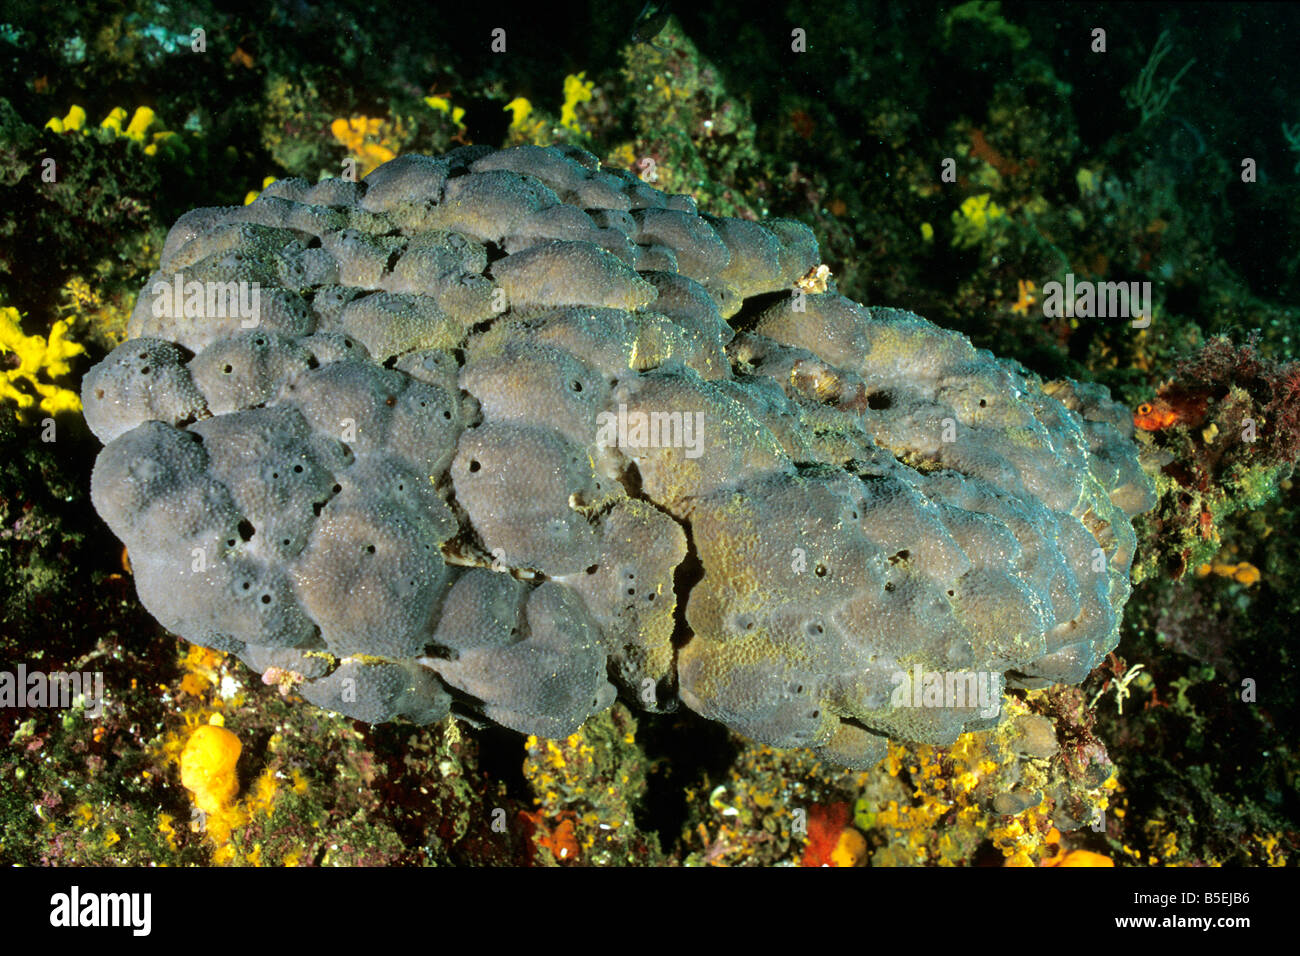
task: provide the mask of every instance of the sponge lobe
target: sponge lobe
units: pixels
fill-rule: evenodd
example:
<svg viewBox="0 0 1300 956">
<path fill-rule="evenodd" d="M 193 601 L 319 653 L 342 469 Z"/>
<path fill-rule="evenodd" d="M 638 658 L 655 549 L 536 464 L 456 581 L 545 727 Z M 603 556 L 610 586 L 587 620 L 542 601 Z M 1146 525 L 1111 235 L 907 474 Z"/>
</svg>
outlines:
<svg viewBox="0 0 1300 956">
<path fill-rule="evenodd" d="M 131 337 L 85 377 L 86 420 L 105 444 L 92 475 L 93 504 L 130 551 L 141 602 L 170 630 L 293 680 L 307 700 L 361 720 L 438 720 L 453 710 L 536 735 L 567 735 L 621 693 L 647 710 L 685 706 L 773 746 L 811 746 L 832 761 L 862 767 L 880 758 L 884 736 L 944 744 L 995 716 L 1003 686 L 1079 680 L 1116 644 L 1135 542 L 1130 516 L 1152 506 L 1153 486 L 1138 465 L 1128 412 L 1097 385 L 1041 381 L 918 316 L 795 287 L 821 261 L 813 233 L 793 220 L 749 222 L 700 214 L 690 197 L 666 195 L 575 147 L 461 148 L 442 157 L 400 156 L 359 182 L 282 180 L 248 206 L 192 210 L 177 221 L 129 323 Z"/>
<path fill-rule="evenodd" d="M 487 550 L 498 564 L 534 569 L 548 575 L 571 574 L 593 563 L 597 553 L 597 538 L 581 506 L 597 493 L 597 480 L 585 451 L 549 429 L 507 424 L 487 424 L 464 433 L 450 471 L 456 495 Z"/>
<path fill-rule="evenodd" d="M 516 592 L 519 601 L 509 635 L 496 631 L 496 640 L 463 642 L 452 648 L 455 658 L 425 659 L 426 665 L 458 690 L 474 699 L 482 713 L 493 721 L 519 731 L 549 737 L 562 737 L 575 732 L 587 717 L 613 704 L 617 691 L 605 678 L 605 652 L 601 631 L 575 592 L 553 582 L 545 582 L 533 590 Z"/>
<path fill-rule="evenodd" d="M 90 427 L 105 443 L 146 421 L 155 420 L 174 425 L 206 415 L 209 411 L 204 395 L 195 384 L 190 370 L 185 364 L 185 352 L 175 344 L 160 339 L 138 338 L 124 343 L 113 351 L 109 358 L 97 365 L 84 376 L 81 390 L 85 417 Z"/>
</svg>

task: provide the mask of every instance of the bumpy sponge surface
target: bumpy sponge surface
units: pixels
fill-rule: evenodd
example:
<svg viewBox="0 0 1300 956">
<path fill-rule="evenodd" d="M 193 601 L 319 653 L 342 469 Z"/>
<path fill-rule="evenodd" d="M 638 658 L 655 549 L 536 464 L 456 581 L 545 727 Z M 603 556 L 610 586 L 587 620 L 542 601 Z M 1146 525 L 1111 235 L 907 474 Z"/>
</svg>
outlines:
<svg viewBox="0 0 1300 956">
<path fill-rule="evenodd" d="M 1078 682 L 1116 644 L 1135 541 L 1129 518 L 1152 504 L 1153 488 L 1138 466 L 1129 414 L 1096 385 L 1047 383 L 913 314 L 797 290 L 798 280 L 820 263 L 815 237 L 796 221 L 748 222 L 700 215 L 690 197 L 665 195 L 571 147 L 464 148 L 441 157 L 401 156 L 359 182 L 281 180 L 248 206 L 194 210 L 177 221 L 131 319 L 129 338 L 84 378 L 85 418 L 104 443 L 91 488 L 96 509 L 129 549 L 141 602 L 168 628 L 190 641 L 238 654 L 252 668 L 294 675 L 306 699 L 365 721 L 439 719 L 452 710 L 541 736 L 564 736 L 621 694 L 647 710 L 685 705 L 767 744 L 813 747 L 850 766 L 878 759 L 884 736 L 942 744 L 990 718 L 986 700 L 950 694 L 977 675 L 997 700 L 1005 683 Z"/>
</svg>

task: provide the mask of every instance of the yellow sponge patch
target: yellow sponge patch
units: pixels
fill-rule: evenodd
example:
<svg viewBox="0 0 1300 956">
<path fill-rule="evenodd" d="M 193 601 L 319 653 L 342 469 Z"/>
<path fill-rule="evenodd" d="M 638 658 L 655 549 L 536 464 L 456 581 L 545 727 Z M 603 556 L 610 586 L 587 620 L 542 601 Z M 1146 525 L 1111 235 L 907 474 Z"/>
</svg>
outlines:
<svg viewBox="0 0 1300 956">
<path fill-rule="evenodd" d="M 50 415 L 65 411 L 80 412 L 81 404 L 76 393 L 40 379 L 40 373 L 51 379 L 68 374 L 71 369 L 69 359 L 85 352 L 83 345 L 68 340 L 69 323 L 63 319 L 54 323 L 47 340 L 38 335 L 26 335 L 22 332 L 18 310 L 11 308 L 0 308 L 0 353 L 11 353 L 17 356 L 18 366 L 5 368 L 0 383 L 0 397 L 13 400 L 21 412 L 36 404 L 36 396 L 40 397 L 39 407 Z M 19 382 L 25 383 L 27 389 L 16 387 Z"/>
<path fill-rule="evenodd" d="M 204 724 L 194 731 L 181 754 L 181 766 L 182 784 L 193 793 L 195 805 L 205 813 L 218 814 L 235 796 L 238 790 L 238 781 L 234 770 L 241 751 L 240 741 L 234 733 L 212 724 Z"/>
</svg>

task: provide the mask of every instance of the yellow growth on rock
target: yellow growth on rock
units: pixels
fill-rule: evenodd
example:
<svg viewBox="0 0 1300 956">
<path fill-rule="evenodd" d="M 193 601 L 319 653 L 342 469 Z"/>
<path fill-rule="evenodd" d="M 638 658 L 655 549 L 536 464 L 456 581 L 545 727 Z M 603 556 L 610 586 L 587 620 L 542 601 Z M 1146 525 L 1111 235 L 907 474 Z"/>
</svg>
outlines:
<svg viewBox="0 0 1300 956">
<path fill-rule="evenodd" d="M 836 867 L 856 867 L 865 865 L 868 855 L 868 846 L 864 835 L 853 827 L 846 827 L 841 833 L 831 856 L 832 864 Z"/>
<path fill-rule="evenodd" d="M 583 132 L 577 121 L 576 110 L 577 105 L 591 100 L 594 82 L 585 80 L 585 71 L 577 74 L 566 76 L 564 83 L 564 101 L 561 108 L 560 124 L 567 129 L 577 132 Z"/>
<path fill-rule="evenodd" d="M 1242 561 L 1234 564 L 1220 562 L 1208 563 L 1200 565 L 1197 570 L 1198 577 L 1205 577 L 1211 574 L 1229 578 L 1247 587 L 1254 585 L 1260 580 L 1260 572 L 1252 563 Z"/>
<path fill-rule="evenodd" d="M 147 106 L 137 107 L 124 129 L 122 123 L 127 120 L 127 111 L 119 106 L 113 108 L 99 124 L 100 128 L 111 131 L 116 138 L 126 138 L 140 144 L 147 155 L 156 156 L 160 142 L 177 135 L 172 131 L 160 130 L 147 137 L 147 131 L 157 118 L 155 112 Z M 73 105 L 62 119 L 54 117 L 47 121 L 45 128 L 60 134 L 76 132 L 87 135 L 89 131 L 86 127 L 86 112 L 81 106 Z"/>
<path fill-rule="evenodd" d="M 260 194 L 262 190 L 264 190 L 277 180 L 275 176 L 266 176 L 262 182 L 260 189 L 256 190 L 250 190 L 246 195 L 243 202 L 244 205 L 248 205 L 255 201 Z"/>
<path fill-rule="evenodd" d="M 388 125 L 383 119 L 355 116 L 350 119 L 336 118 L 330 125 L 331 133 L 339 143 L 345 146 L 349 155 L 358 161 L 357 176 L 363 176 L 396 156 L 388 132 Z"/>
<path fill-rule="evenodd" d="M 218 814 L 226 809 L 238 791 L 238 781 L 234 770 L 242 747 L 237 736 L 224 728 L 211 724 L 204 724 L 194 731 L 181 754 L 181 769 L 182 783 L 193 795 L 195 805 L 205 814 Z"/>
<path fill-rule="evenodd" d="M 51 415 L 66 411 L 80 412 L 82 406 L 77 393 L 40 378 L 53 379 L 69 374 L 71 370 L 69 359 L 85 352 L 83 346 L 68 339 L 69 324 L 65 319 L 54 322 L 47 340 L 38 335 L 24 335 L 21 329 L 19 313 L 15 308 L 0 308 L 0 352 L 15 354 L 18 360 L 17 366 L 5 368 L 0 385 L 0 398 L 10 399 L 17 405 L 19 417 L 39 401 L 39 409 Z M 17 386 L 21 382 L 37 395 Z"/>
<path fill-rule="evenodd" d="M 996 221 L 1005 219 L 1005 214 L 1002 208 L 993 201 L 987 192 L 964 199 L 959 210 L 952 213 L 952 220 L 955 228 L 951 244 L 957 247 L 968 248 L 979 244 Z"/>
<path fill-rule="evenodd" d="M 61 134 L 68 132 L 84 132 L 86 117 L 85 109 L 77 105 L 73 105 L 62 119 L 52 118 L 45 123 L 45 128 Z"/>
</svg>

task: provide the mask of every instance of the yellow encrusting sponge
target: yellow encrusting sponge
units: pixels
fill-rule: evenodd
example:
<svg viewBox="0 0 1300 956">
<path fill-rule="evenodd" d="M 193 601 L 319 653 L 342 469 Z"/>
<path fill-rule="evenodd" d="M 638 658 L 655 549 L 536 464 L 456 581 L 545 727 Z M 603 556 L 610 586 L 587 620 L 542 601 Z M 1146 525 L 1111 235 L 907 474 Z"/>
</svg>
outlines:
<svg viewBox="0 0 1300 956">
<path fill-rule="evenodd" d="M 235 768 L 242 748 L 237 735 L 223 728 L 212 724 L 204 724 L 197 728 L 187 742 L 181 756 L 181 782 L 192 794 L 196 808 L 208 814 L 219 814 L 231 803 L 239 789 Z"/>
</svg>

